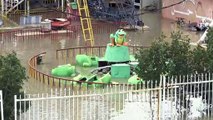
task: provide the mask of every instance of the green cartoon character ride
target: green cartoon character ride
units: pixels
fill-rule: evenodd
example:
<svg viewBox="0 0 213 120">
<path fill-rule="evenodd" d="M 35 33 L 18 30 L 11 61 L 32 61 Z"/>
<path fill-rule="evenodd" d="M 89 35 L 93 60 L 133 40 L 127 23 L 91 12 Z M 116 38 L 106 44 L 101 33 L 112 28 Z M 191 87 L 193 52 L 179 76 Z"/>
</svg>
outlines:
<svg viewBox="0 0 213 120">
<path fill-rule="evenodd" d="M 121 45 L 127 46 L 128 44 L 126 41 L 126 33 L 127 32 L 123 31 L 123 29 L 118 29 L 120 30 L 117 30 L 115 34 L 110 34 L 110 39 L 111 41 L 110 46 L 123 46 Z"/>
</svg>

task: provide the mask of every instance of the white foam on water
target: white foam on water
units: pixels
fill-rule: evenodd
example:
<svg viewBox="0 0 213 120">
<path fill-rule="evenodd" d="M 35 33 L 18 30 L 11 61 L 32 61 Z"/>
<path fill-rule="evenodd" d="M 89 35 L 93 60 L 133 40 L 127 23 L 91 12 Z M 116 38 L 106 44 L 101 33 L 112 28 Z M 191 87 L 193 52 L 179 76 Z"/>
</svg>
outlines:
<svg viewBox="0 0 213 120">
<path fill-rule="evenodd" d="M 110 120 L 150 120 L 157 119 L 159 114 L 158 111 L 159 104 L 156 98 L 152 98 L 150 103 L 150 100 L 149 95 L 146 95 L 146 98 L 144 95 L 138 94 L 132 94 L 130 93 L 125 101 L 124 105 L 124 109 L 119 112 L 113 113 L 114 117 Z M 174 119 L 177 114 L 177 111 L 175 107 L 176 107 L 174 102 L 166 100 L 165 101 L 161 103 L 161 105 L 160 109 L 162 110 L 163 107 L 164 111 L 164 114 L 161 113 L 163 113 L 162 111 L 160 112 L 161 118 L 164 118 L 164 120 L 172 120 L 170 119 L 176 120 Z M 164 117 L 161 116 L 164 115 Z"/>
<path fill-rule="evenodd" d="M 164 100 L 166 101 L 162 101 L 161 106 L 161 118 L 163 118 L 165 120 L 172 120 L 170 119 L 174 120 L 177 120 L 178 113 L 176 107 L 176 103 L 170 100 Z"/>
<path fill-rule="evenodd" d="M 189 100 L 190 102 L 188 116 L 187 114 L 188 118 L 193 119 L 201 118 L 204 114 L 205 116 L 205 111 L 208 107 L 208 105 L 202 100 L 202 96 L 200 96 L 196 98 L 195 97 L 191 97 Z"/>
<path fill-rule="evenodd" d="M 130 103 L 131 102 L 125 104 L 125 108 L 113 118 L 110 120 L 142 120 L 144 119 L 149 120 L 150 116 L 151 118 L 150 114 L 151 112 L 149 104 L 141 104 L 141 102 L 134 102 Z M 145 111 L 147 112 L 144 112 Z"/>
<path fill-rule="evenodd" d="M 110 120 L 150 120 L 157 119 L 158 117 L 158 104 L 157 100 L 152 99 L 152 105 L 150 105 L 150 99 L 149 102 L 146 96 L 146 100 L 141 97 L 145 97 L 134 94 L 129 94 L 128 97 L 130 97 L 126 99 L 123 110 L 115 112 L 113 114 L 114 117 Z M 183 115 L 184 110 L 188 119 L 192 120 L 197 119 L 203 117 L 204 114 L 205 116 L 205 111 L 208 107 L 205 101 L 202 100 L 202 97 L 190 97 L 189 100 L 189 108 L 187 109 L 183 108 L 183 106 L 180 107 L 180 105 L 178 103 L 171 100 L 165 100 L 161 102 L 160 115 L 161 119 L 168 120 L 178 120 L 181 116 L 179 115 Z M 182 112 L 182 114 L 179 113 Z"/>
</svg>

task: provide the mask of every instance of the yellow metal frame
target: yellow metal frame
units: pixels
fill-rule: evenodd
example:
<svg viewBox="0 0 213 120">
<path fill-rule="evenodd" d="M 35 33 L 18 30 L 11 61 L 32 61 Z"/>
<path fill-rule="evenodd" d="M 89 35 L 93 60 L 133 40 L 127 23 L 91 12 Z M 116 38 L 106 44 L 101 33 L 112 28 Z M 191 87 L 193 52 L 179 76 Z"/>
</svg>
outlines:
<svg viewBox="0 0 213 120">
<path fill-rule="evenodd" d="M 90 16 L 88 7 L 88 3 L 87 0 L 77 0 L 79 15 L 81 16 L 80 18 L 81 24 L 83 35 L 85 41 L 87 42 L 89 41 L 91 46 L 94 46 L 94 37 L 92 25 Z"/>
</svg>

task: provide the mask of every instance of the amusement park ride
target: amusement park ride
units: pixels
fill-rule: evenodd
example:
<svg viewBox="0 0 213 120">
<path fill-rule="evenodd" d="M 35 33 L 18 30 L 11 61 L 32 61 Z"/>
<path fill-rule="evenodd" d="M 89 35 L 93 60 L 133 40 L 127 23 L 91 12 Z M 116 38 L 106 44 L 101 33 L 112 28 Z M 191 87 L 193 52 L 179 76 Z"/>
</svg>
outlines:
<svg viewBox="0 0 213 120">
<path fill-rule="evenodd" d="M 115 34 L 110 34 L 110 43 L 107 45 L 104 57 L 100 59 L 96 56 L 89 56 L 85 54 L 80 54 L 76 56 L 76 65 L 83 67 L 90 67 L 94 66 L 98 67 L 91 71 L 92 76 L 85 76 L 80 73 L 76 76 L 76 71 L 75 67 L 69 64 L 65 65 L 61 65 L 51 70 L 51 74 L 55 76 L 62 77 L 66 77 L 75 76 L 73 79 L 76 80 L 76 85 L 80 82 L 95 82 L 107 84 L 112 83 L 111 78 L 123 78 L 128 79 L 128 84 L 139 84 L 144 81 L 134 73 L 132 71 L 138 63 L 130 59 L 129 49 L 128 48 L 128 44 L 126 40 L 126 32 L 122 29 L 118 29 Z M 108 21 L 119 22 L 124 22 L 131 27 L 135 27 L 136 26 L 141 25 L 141 21 L 136 13 L 132 0 L 114 0 L 114 7 L 107 3 L 102 0 L 77 0 L 77 5 L 68 1 L 67 2 L 67 7 L 66 11 L 71 13 L 67 13 L 80 18 L 84 40 L 90 42 L 90 46 L 94 46 L 94 39 L 90 13 L 94 18 Z M 97 76 L 101 71 L 102 77 Z M 72 17 L 73 16 L 68 16 L 68 19 Z M 76 11 L 78 8 L 78 12 Z"/>
<path fill-rule="evenodd" d="M 75 56 L 75 63 L 71 64 L 60 65 L 55 68 L 52 69 L 51 72 L 52 75 L 58 77 L 66 77 L 71 78 L 77 82 L 72 83 L 74 84 L 72 85 L 79 85 L 83 82 L 83 85 L 90 86 L 94 83 L 98 83 L 105 84 L 115 83 L 117 84 L 121 82 L 123 83 L 133 84 L 135 85 L 143 83 L 143 79 L 139 78 L 137 74 L 134 71 L 138 64 L 138 62 L 134 57 L 134 55 L 131 55 L 129 51 L 128 43 L 126 40 L 126 34 L 127 34 L 123 29 L 119 29 L 114 33 L 116 34 L 110 34 L 110 43 L 107 44 L 104 56 L 100 56 L 83 54 L 79 54 Z M 86 73 L 81 71 L 81 69 L 77 69 L 80 67 L 87 68 L 88 71 Z M 100 86 L 100 84 L 98 85 L 94 84 L 94 88 Z"/>
</svg>

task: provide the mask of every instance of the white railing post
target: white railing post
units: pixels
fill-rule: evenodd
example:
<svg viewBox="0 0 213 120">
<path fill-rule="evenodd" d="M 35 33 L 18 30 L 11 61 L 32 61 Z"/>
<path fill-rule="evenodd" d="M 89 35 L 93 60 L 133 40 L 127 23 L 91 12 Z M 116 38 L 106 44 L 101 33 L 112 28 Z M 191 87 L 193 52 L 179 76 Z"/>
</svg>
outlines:
<svg viewBox="0 0 213 120">
<path fill-rule="evenodd" d="M 177 87 L 176 87 L 177 80 L 176 80 L 177 78 L 175 77 L 173 78 L 174 81 L 173 82 L 174 82 L 175 89 L 174 90 L 175 90 L 174 97 L 176 99 L 174 101 L 175 101 L 175 106 L 177 106 Z M 175 111 L 175 116 L 174 119 L 176 120 L 177 119 L 176 111 Z M 175 107 L 176 108 L 176 107 Z"/>
<path fill-rule="evenodd" d="M 162 84 L 163 82 L 162 87 L 163 95 L 162 104 L 164 104 L 160 106 L 162 106 L 162 120 L 164 120 L 164 108 L 165 98 L 166 92 L 165 94 L 166 90 L 165 92 L 166 87 L 165 89 L 166 85 L 166 82 L 165 75 L 162 75 L 161 78 Z"/>
<path fill-rule="evenodd" d="M 157 115 L 158 119 L 159 120 L 161 120 L 161 107 L 162 105 L 161 106 L 162 98 L 162 89 L 163 91 L 162 86 L 163 88 L 162 84 L 163 86 L 162 80 L 162 76 L 160 76 L 160 81 L 158 93 L 158 117 Z"/>
<path fill-rule="evenodd" d="M 157 110 L 158 108 L 157 115 L 158 113 L 157 117 L 157 120 L 160 120 L 161 118 L 161 112 L 160 114 L 161 110 L 161 100 L 162 92 L 161 94 L 162 90 L 161 88 L 162 86 L 162 82 L 160 78 L 160 83 L 158 89 L 159 87 L 158 91 L 157 95 L 158 93 L 158 99 L 157 97 L 158 101 L 158 107 Z"/>
<path fill-rule="evenodd" d="M 0 92 L 0 96 L 1 102 L 0 100 L 1 104 L 1 120 L 4 120 L 4 116 L 3 107 L 3 94 L 1 90 Z"/>
<path fill-rule="evenodd" d="M 17 120 L 17 95 L 15 95 L 14 98 L 14 120 Z"/>
</svg>

